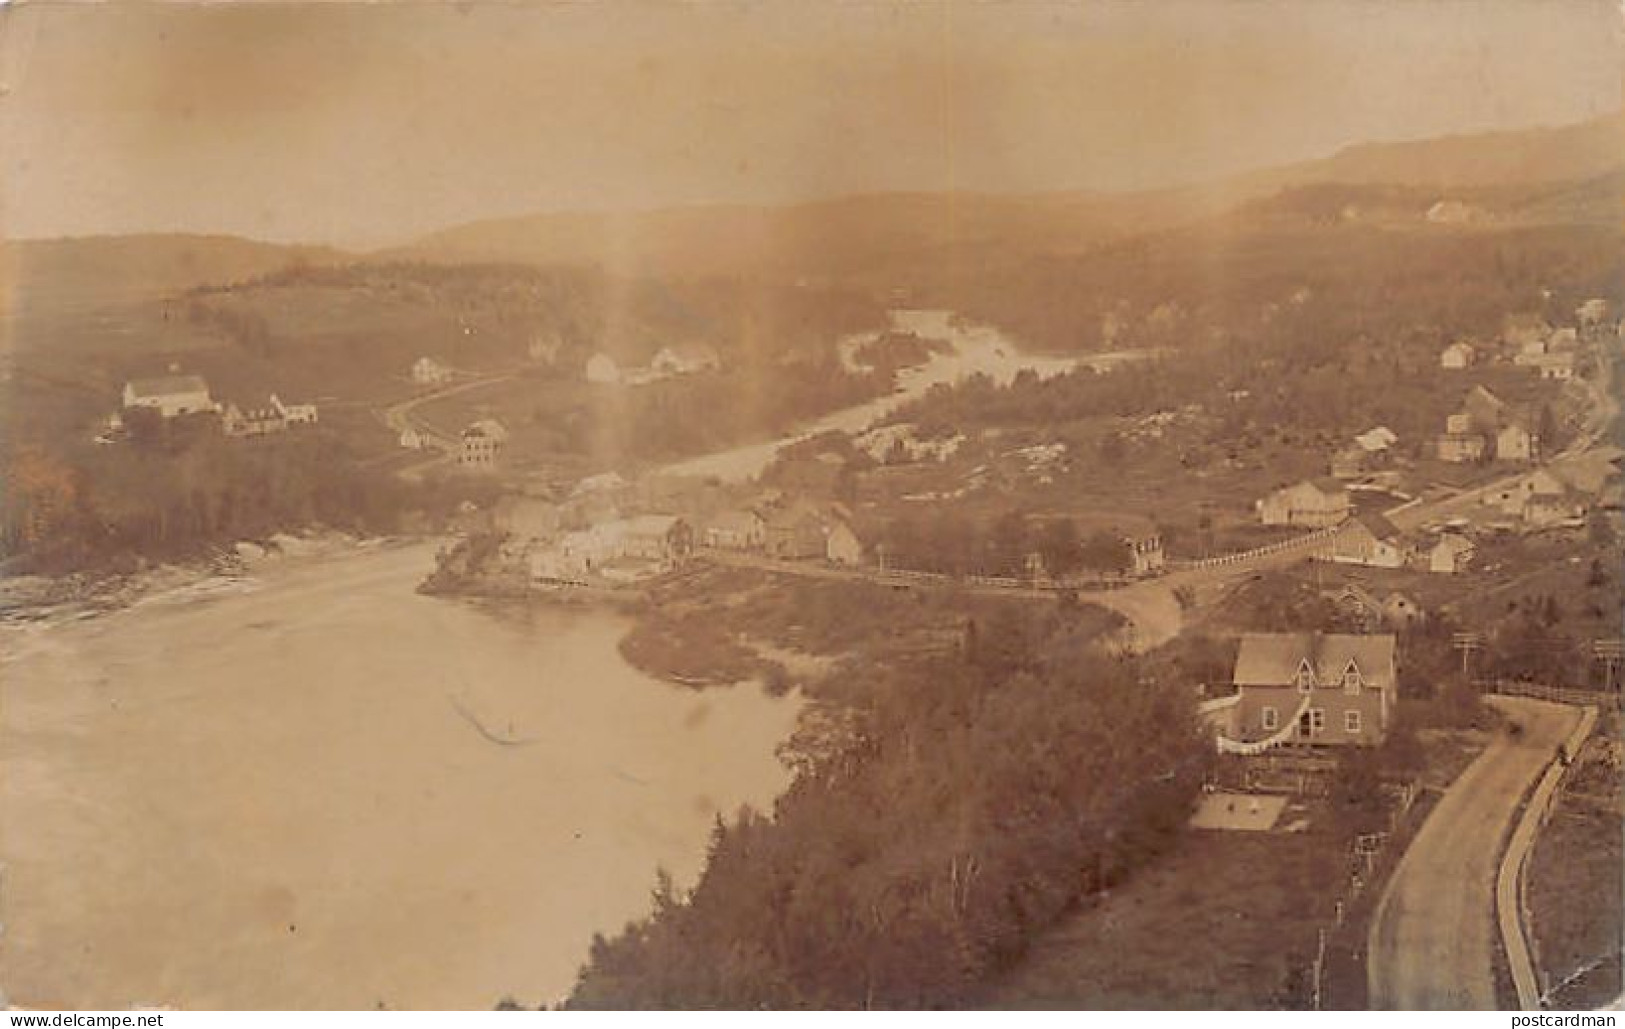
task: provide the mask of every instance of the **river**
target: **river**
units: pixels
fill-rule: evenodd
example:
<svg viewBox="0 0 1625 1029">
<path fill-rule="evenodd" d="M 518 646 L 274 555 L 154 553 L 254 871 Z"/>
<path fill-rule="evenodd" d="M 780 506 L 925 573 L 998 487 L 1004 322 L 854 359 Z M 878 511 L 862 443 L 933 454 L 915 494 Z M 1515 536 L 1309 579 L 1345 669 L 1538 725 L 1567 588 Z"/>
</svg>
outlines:
<svg viewBox="0 0 1625 1029">
<path fill-rule="evenodd" d="M 948 344 L 948 350 L 934 354 L 921 365 L 898 372 L 896 389 L 889 395 L 826 415 L 787 438 L 740 446 L 669 465 L 661 471 L 672 476 L 714 477 L 725 482 L 744 482 L 771 463 L 778 449 L 789 441 L 833 430 L 856 434 L 939 384 L 950 384 L 978 373 L 998 384 L 1007 384 L 1025 370 L 1045 379 L 1084 366 L 1105 370 L 1154 355 L 1152 350 L 1093 352 L 1075 357 L 1041 356 L 1022 352 L 996 328 L 964 323 L 947 310 L 890 311 L 891 328 Z M 836 344 L 843 354 L 880 333 L 866 333 Z"/>
<path fill-rule="evenodd" d="M 612 933 L 647 910 L 656 867 L 665 867 L 681 886 L 697 879 L 713 817 L 747 803 L 766 810 L 789 779 L 773 752 L 793 727 L 799 706 L 748 685 L 693 694 L 644 677 L 618 656 L 627 621 L 605 610 L 470 605 L 413 593 L 434 560 L 429 544 L 266 563 L 251 576 L 170 591 L 104 617 L 5 629 L 0 652 L 0 993 L 15 1004 L 51 1008 L 117 1008 L 148 1004 L 192 1008 L 487 1008 L 506 995 L 532 1004 L 566 995 L 594 932 Z M 1056 375 L 1079 361 L 1023 355 L 994 330 L 959 325 L 944 311 L 895 312 L 895 326 L 952 346 L 901 377 L 898 393 L 831 415 L 802 431 L 859 430 L 935 384 L 978 372 L 1005 383 L 1023 368 Z M 685 462 L 666 471 L 746 479 L 771 460 L 782 439 Z M 1081 358 L 1101 367 L 1144 355 L 1128 353 Z"/>
<path fill-rule="evenodd" d="M 657 866 L 690 885 L 698 875 L 712 818 L 745 802 L 766 809 L 788 781 L 773 751 L 794 725 L 796 702 L 770 699 L 752 685 L 693 694 L 646 678 L 618 658 L 625 621 L 608 611 L 541 606 L 505 610 L 419 596 L 412 589 L 432 564 L 432 548 L 420 544 L 268 565 L 249 579 L 157 598 L 105 617 L 5 633 L 0 661 L 0 987 L 11 1003 L 51 1008 L 116 1008 L 146 1004 L 194 1008 L 487 1008 L 507 994 L 533 1004 L 566 995 L 594 931 L 612 932 L 646 910 Z"/>
</svg>

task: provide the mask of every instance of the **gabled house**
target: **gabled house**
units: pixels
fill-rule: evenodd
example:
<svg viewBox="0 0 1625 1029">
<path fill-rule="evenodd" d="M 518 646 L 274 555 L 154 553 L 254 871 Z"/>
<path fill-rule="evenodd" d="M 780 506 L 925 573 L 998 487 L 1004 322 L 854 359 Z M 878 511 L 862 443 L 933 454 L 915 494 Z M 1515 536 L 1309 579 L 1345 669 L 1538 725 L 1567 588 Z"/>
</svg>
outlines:
<svg viewBox="0 0 1625 1029">
<path fill-rule="evenodd" d="M 1372 511 L 1355 515 L 1332 539 L 1330 558 L 1333 562 L 1391 569 L 1404 567 L 1406 552 L 1399 530 L 1382 513 Z"/>
<path fill-rule="evenodd" d="M 288 404 L 281 400 L 277 394 L 272 393 L 269 400 L 280 413 L 286 423 L 290 426 L 316 424 L 320 418 L 316 403 Z"/>
<path fill-rule="evenodd" d="M 1444 349 L 1440 356 L 1440 366 L 1445 369 L 1459 370 L 1471 366 L 1475 357 L 1475 351 L 1473 347 L 1464 341 L 1457 341 Z"/>
<path fill-rule="evenodd" d="M 782 559 L 801 559 L 827 556 L 827 537 L 828 527 L 823 517 L 809 505 L 797 504 L 773 513 L 767 518 L 764 534 L 764 549 L 769 556 Z"/>
<path fill-rule="evenodd" d="M 1387 466 L 1390 462 L 1393 446 L 1398 440 L 1397 435 L 1384 426 L 1378 426 L 1354 437 L 1351 443 L 1334 453 L 1331 463 L 1331 472 L 1334 478 L 1351 479 Z"/>
<path fill-rule="evenodd" d="M 1337 746 L 1370 746 L 1380 744 L 1386 736 L 1395 704 L 1397 680 L 1396 641 L 1392 634 L 1293 633 L 1289 634 L 1246 634 L 1241 638 L 1232 679 L 1239 695 L 1235 722 L 1243 743 L 1261 741 Z"/>
<path fill-rule="evenodd" d="M 693 530 L 685 519 L 672 515 L 650 514 L 629 518 L 612 526 L 619 540 L 618 556 L 656 562 L 668 566 L 681 562 L 691 553 L 693 545 Z"/>
<path fill-rule="evenodd" d="M 209 388 L 204 379 L 195 375 L 170 375 L 132 380 L 125 384 L 122 393 L 122 407 L 127 408 L 146 408 L 156 410 L 165 419 L 191 414 L 217 412 L 220 408 L 210 395 Z"/>
<path fill-rule="evenodd" d="M 1347 518 L 1352 508 L 1350 496 L 1344 486 L 1335 479 L 1325 478 L 1297 483 L 1278 490 L 1257 502 L 1255 505 L 1263 525 L 1286 525 L 1310 528 L 1325 528 L 1339 524 Z"/>
<path fill-rule="evenodd" d="M 862 564 L 866 548 L 852 525 L 844 519 L 832 519 L 826 538 L 825 558 L 831 563 L 852 566 Z"/>
<path fill-rule="evenodd" d="M 236 437 L 249 437 L 269 435 L 284 432 L 289 427 L 275 396 L 254 398 L 227 402 L 222 413 L 222 428 L 226 435 Z"/>
<path fill-rule="evenodd" d="M 1576 374 L 1576 358 L 1574 352 L 1554 352 L 1541 355 L 1527 364 L 1536 369 L 1543 380 L 1554 381 L 1572 381 Z"/>
<path fill-rule="evenodd" d="M 1374 595 L 1358 584 L 1348 583 L 1341 590 L 1327 595 L 1340 615 L 1349 622 L 1359 627 L 1361 631 L 1368 632 L 1380 627 L 1382 620 L 1382 604 Z"/>
<path fill-rule="evenodd" d="M 1466 571 L 1476 553 L 1476 546 L 1470 538 L 1457 534 L 1444 534 L 1427 552 L 1428 568 L 1432 573 L 1455 574 Z"/>
<path fill-rule="evenodd" d="M 463 469 L 475 471 L 488 471 L 494 468 L 508 437 L 506 429 L 494 419 L 483 419 L 473 423 L 462 431 L 457 461 Z"/>
<path fill-rule="evenodd" d="M 1538 438 L 1527 418 L 1520 415 L 1511 417 L 1500 427 L 1495 436 L 1495 459 L 1502 461 L 1532 462 L 1538 453 Z"/>
<path fill-rule="evenodd" d="M 1475 460 L 1489 453 L 1497 460 L 1526 462 L 1533 461 L 1538 453 L 1539 440 L 1534 428 L 1534 417 L 1529 411 L 1514 408 L 1482 386 L 1476 386 L 1465 396 L 1461 412 L 1448 416 L 1445 433 L 1438 442 L 1440 460 L 1459 462 Z"/>
<path fill-rule="evenodd" d="M 766 533 L 766 521 L 758 511 L 747 508 L 719 511 L 705 521 L 700 537 L 706 547 L 731 550 L 759 550 L 764 544 Z"/>
</svg>

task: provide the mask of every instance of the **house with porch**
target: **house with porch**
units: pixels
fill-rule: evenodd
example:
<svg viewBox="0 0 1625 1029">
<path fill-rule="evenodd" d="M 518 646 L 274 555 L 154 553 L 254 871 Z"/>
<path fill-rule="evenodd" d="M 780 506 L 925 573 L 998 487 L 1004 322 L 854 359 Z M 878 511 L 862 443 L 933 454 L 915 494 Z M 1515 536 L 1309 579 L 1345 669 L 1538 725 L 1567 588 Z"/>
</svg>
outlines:
<svg viewBox="0 0 1625 1029">
<path fill-rule="evenodd" d="M 1243 634 L 1234 667 L 1233 683 L 1239 696 L 1234 722 L 1241 744 L 1337 746 L 1375 746 L 1385 739 L 1395 705 L 1397 678 L 1396 640 L 1392 634 L 1304 633 Z"/>
</svg>

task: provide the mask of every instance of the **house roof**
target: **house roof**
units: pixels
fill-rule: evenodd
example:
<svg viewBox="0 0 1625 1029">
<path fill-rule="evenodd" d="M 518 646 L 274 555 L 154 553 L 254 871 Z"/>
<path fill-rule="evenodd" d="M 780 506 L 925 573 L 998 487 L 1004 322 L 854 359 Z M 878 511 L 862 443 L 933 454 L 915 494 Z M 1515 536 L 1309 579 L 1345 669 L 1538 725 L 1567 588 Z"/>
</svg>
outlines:
<svg viewBox="0 0 1625 1029">
<path fill-rule="evenodd" d="M 508 434 L 506 429 L 497 421 L 493 419 L 481 419 L 468 426 L 463 433 L 463 437 L 478 436 L 483 436 L 499 442 L 506 440 Z"/>
<path fill-rule="evenodd" d="M 1355 516 L 1354 521 L 1368 529 L 1377 540 L 1387 540 L 1396 538 L 1400 535 L 1400 531 L 1383 513 L 1376 511 L 1368 511 Z"/>
<path fill-rule="evenodd" d="M 1365 451 L 1374 452 L 1385 450 L 1397 442 L 1398 436 L 1385 426 L 1379 426 L 1354 437 L 1356 444 Z"/>
<path fill-rule="evenodd" d="M 1470 552 L 1476 549 L 1476 545 L 1469 538 L 1456 534 L 1445 534 L 1440 537 L 1432 550 L 1437 551 L 1443 548 L 1447 553 L 1456 554 Z"/>
<path fill-rule="evenodd" d="M 131 380 L 128 384 L 128 389 L 136 398 L 151 398 L 196 393 L 208 393 L 208 387 L 204 379 L 196 375 L 174 375 Z"/>
<path fill-rule="evenodd" d="M 1380 609 L 1380 605 L 1376 597 L 1359 585 L 1354 583 L 1348 583 L 1330 598 L 1340 603 L 1346 600 L 1351 600 L 1364 607 L 1374 610 Z"/>
<path fill-rule="evenodd" d="M 1238 686 L 1279 686 L 1292 683 L 1302 663 L 1307 660 L 1318 682 L 1329 684 L 1340 680 L 1349 663 L 1353 661 L 1367 685 L 1388 689 L 1395 684 L 1395 637 L 1390 634 L 1361 635 L 1355 634 L 1290 633 L 1286 634 L 1246 634 L 1241 637 L 1235 668 L 1234 683 Z"/>
</svg>

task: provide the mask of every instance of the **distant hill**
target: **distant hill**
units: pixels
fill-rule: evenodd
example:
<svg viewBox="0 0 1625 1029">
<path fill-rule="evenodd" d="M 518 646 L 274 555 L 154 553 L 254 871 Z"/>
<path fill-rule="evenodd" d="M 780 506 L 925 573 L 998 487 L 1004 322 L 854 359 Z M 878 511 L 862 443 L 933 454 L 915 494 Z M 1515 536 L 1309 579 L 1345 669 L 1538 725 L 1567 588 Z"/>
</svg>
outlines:
<svg viewBox="0 0 1625 1029">
<path fill-rule="evenodd" d="M 1332 185 L 1401 187 L 1403 205 L 1425 211 L 1455 193 L 1506 190 L 1497 201 L 1515 206 L 1531 187 L 1596 179 L 1625 170 L 1625 118 L 1625 112 L 1575 125 L 1353 146 L 1323 159 L 1270 168 L 1187 187 L 1128 193 L 1064 192 L 1013 197 L 929 194 L 871 194 L 781 207 L 709 206 L 615 214 L 547 214 L 476 222 L 437 232 L 385 256 L 429 260 L 499 260 L 532 263 L 587 263 L 663 276 L 758 274 L 882 279 L 907 284 L 921 265 L 966 274 L 1036 255 L 1078 252 L 1138 234 L 1209 218 L 1286 191 Z M 1588 220 L 1607 199 L 1577 196 L 1522 208 L 1518 219 Z"/>
<path fill-rule="evenodd" d="M 299 264 L 326 264 L 347 258 L 343 252 L 328 247 L 283 245 L 227 236 L 170 234 L 147 234 L 40 240 L 6 241 L 0 248 L 0 310 L 92 305 L 151 297 L 205 283 L 230 283 Z"/>
<path fill-rule="evenodd" d="M 1490 132 L 1398 142 L 1364 144 L 1348 147 L 1328 158 L 1261 172 L 1249 177 L 1279 187 L 1317 183 L 1388 183 L 1451 189 L 1573 181 L 1592 178 L 1625 167 L 1625 114 L 1624 110 L 1598 119 L 1559 127 Z"/>
</svg>

